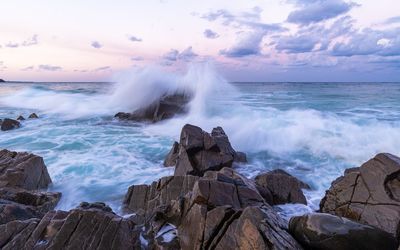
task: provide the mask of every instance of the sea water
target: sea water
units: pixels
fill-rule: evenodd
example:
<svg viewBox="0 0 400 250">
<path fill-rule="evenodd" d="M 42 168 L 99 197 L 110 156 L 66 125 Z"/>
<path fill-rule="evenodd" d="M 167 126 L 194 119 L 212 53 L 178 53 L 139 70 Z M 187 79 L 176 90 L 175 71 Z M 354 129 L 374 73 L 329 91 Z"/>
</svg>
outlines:
<svg viewBox="0 0 400 250">
<path fill-rule="evenodd" d="M 43 157 L 53 182 L 49 190 L 62 192 L 62 198 L 57 209 L 71 209 L 83 201 L 103 201 L 120 214 L 123 197 L 130 185 L 135 184 L 151 183 L 161 177 L 173 174 L 173 168 L 164 168 L 162 162 L 175 140 L 179 139 L 180 130 L 184 124 L 191 123 L 209 131 L 216 126 L 222 126 L 228 135 L 234 148 L 247 153 L 249 162 L 237 168 L 239 172 L 251 178 L 260 173 L 279 168 L 283 169 L 310 185 L 313 189 L 305 192 L 309 205 L 287 205 L 279 206 L 280 213 L 285 217 L 317 210 L 321 199 L 333 180 L 343 174 L 344 169 L 358 166 L 380 152 L 387 152 L 400 155 L 400 83 L 355 83 L 351 82 L 337 83 L 332 82 L 318 83 L 229 83 L 208 66 L 191 67 L 183 74 L 167 73 L 155 68 L 148 68 L 121 73 L 111 80 L 115 83 L 0 83 L 0 118 L 15 118 L 22 114 L 26 118 L 33 111 L 41 118 L 24 120 L 20 129 L 0 133 L 0 147 L 18 151 L 29 151 Z M 149 124 L 119 121 L 112 117 L 119 111 L 130 111 L 146 105 L 166 93 L 173 93 L 178 91 L 193 96 L 189 114 L 156 124 Z"/>
</svg>

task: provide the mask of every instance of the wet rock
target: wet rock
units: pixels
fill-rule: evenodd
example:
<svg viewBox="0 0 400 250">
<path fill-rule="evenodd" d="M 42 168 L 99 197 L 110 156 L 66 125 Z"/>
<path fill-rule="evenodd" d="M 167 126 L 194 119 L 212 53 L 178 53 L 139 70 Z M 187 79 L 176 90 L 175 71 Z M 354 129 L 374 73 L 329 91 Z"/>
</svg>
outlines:
<svg viewBox="0 0 400 250">
<path fill-rule="evenodd" d="M 16 120 L 21 121 L 25 120 L 25 118 L 21 115 L 19 116 L 18 117 Z"/>
<path fill-rule="evenodd" d="M 119 112 L 114 116 L 122 120 L 144 121 L 153 122 L 157 122 L 163 120 L 172 118 L 174 116 L 187 113 L 187 105 L 191 99 L 191 97 L 186 95 L 180 94 L 176 94 L 172 95 L 167 95 L 162 97 L 146 107 L 136 110 L 132 113 Z"/>
<path fill-rule="evenodd" d="M 177 161 L 179 150 L 179 143 L 175 141 L 170 151 L 167 155 L 164 161 L 164 166 L 168 167 L 173 166 L 175 166 Z"/>
<path fill-rule="evenodd" d="M 0 82 L 5 82 L 5 80 L 1 79 L 0 78 Z"/>
<path fill-rule="evenodd" d="M 38 189 L 47 188 L 51 181 L 49 174 L 45 165 L 42 157 L 32 154 L 25 152 L 15 152 L 4 149 L 0 151 L 0 187 L 11 187 L 20 188 L 28 190 L 34 190 Z"/>
<path fill-rule="evenodd" d="M 358 223 L 347 219 L 328 214 L 316 213 L 291 218 L 289 225 L 289 231 L 295 238 L 299 242 L 308 249 L 344 250 L 373 250 L 378 249 L 397 250 L 397 241 L 391 234 L 375 227 Z"/>
<path fill-rule="evenodd" d="M 201 176 L 208 171 L 217 171 L 225 167 L 231 167 L 235 159 L 242 162 L 246 161 L 246 155 L 241 152 L 236 152 L 232 147 L 227 136 L 221 127 L 214 128 L 211 133 L 207 133 L 200 128 L 189 124 L 186 124 L 182 129 L 179 143 L 174 143 L 173 147 L 165 160 L 164 165 L 172 166 L 176 166 L 174 175 L 185 175 L 187 174 Z"/>
<path fill-rule="evenodd" d="M 269 200 L 272 195 L 272 204 L 274 205 L 290 203 L 296 203 L 307 204 L 306 199 L 301 189 L 309 189 L 310 187 L 306 184 L 300 181 L 283 170 L 277 169 L 272 171 L 256 176 L 255 180 L 258 187 L 260 191 L 264 196 L 265 200 Z"/>
<path fill-rule="evenodd" d="M 33 219 L 21 221 L 13 221 L 0 226 L 0 246 L 4 249 L 140 249 L 139 234 L 132 222 L 117 215 L 111 212 L 107 212 L 95 205 L 87 205 L 91 208 L 80 208 L 74 209 L 68 212 L 60 211 L 49 211 L 41 220 Z"/>
<path fill-rule="evenodd" d="M 400 240 L 400 158 L 387 153 L 380 153 L 365 163 L 359 168 L 353 169 L 345 172 L 344 176 L 340 177 L 333 182 L 329 190 L 326 191 L 325 197 L 321 200 L 320 209 L 323 212 L 345 217 L 358 221 L 364 224 L 375 226 L 392 234 Z"/>
<path fill-rule="evenodd" d="M 285 225 L 273 209 L 263 199 L 252 181 L 240 175 L 230 168 L 224 168 L 219 171 L 208 171 L 202 177 L 189 175 L 165 177 L 150 185 L 138 185 L 130 187 L 125 199 L 128 210 L 142 217 L 142 222 L 146 228 L 143 237 L 147 239 L 151 245 L 160 245 L 158 236 L 164 233 L 164 225 L 169 225 L 177 229 L 170 231 L 175 249 L 247 249 L 250 245 L 255 249 L 266 249 L 270 247 L 274 249 L 301 249 L 300 245 L 293 239 L 285 229 Z"/>
<path fill-rule="evenodd" d="M 12 130 L 13 129 L 18 128 L 20 127 L 20 123 L 19 121 L 7 118 L 6 117 L 3 121 L 2 119 L 1 126 L 1 130 L 4 131 Z"/>
<path fill-rule="evenodd" d="M 35 119 L 39 118 L 36 113 L 31 113 L 28 118 L 31 119 Z"/>
<path fill-rule="evenodd" d="M 236 151 L 234 155 L 234 162 L 243 163 L 247 163 L 247 157 L 245 153 L 244 152 Z"/>
</svg>

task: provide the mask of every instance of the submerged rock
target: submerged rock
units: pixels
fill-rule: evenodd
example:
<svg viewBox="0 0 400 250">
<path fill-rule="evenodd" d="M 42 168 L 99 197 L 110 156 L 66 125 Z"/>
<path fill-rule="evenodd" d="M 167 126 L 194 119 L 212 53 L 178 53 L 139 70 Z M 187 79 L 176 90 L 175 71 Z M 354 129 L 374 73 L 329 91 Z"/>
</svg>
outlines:
<svg viewBox="0 0 400 250">
<path fill-rule="evenodd" d="M 39 118 L 36 113 L 31 113 L 28 118 L 31 119 L 35 119 Z"/>
<path fill-rule="evenodd" d="M 242 162 L 246 160 L 245 154 L 236 152 L 232 147 L 227 136 L 221 127 L 214 128 L 210 134 L 204 131 L 199 127 L 188 124 L 186 124 L 182 129 L 179 143 L 175 142 L 171 150 L 164 161 L 164 166 L 176 166 L 174 175 L 185 175 L 187 174 L 201 176 L 206 172 L 212 170 L 219 170 L 225 167 L 231 167 L 235 159 L 242 161 Z"/>
<path fill-rule="evenodd" d="M 380 153 L 365 163 L 359 168 L 349 170 L 345 172 L 344 176 L 340 177 L 333 182 L 329 190 L 327 190 L 325 196 L 321 201 L 320 206 L 320 210 L 325 213 L 329 213 L 349 218 L 359 222 L 377 227 L 390 233 L 400 240 L 400 158 L 387 153 Z"/>
<path fill-rule="evenodd" d="M 259 189 L 260 193 L 264 194 L 264 198 L 267 200 L 271 199 L 270 197 L 272 196 L 272 203 L 274 205 L 290 203 L 296 203 L 307 204 L 306 199 L 301 189 L 310 189 L 310 187 L 296 178 L 292 176 L 283 170 L 277 169 L 272 171 L 262 174 L 256 176 L 255 181 Z"/>
<path fill-rule="evenodd" d="M 87 204 L 86 207 L 79 207 L 68 212 L 60 211 L 49 211 L 41 220 L 34 219 L 19 221 L 13 221 L 0 226 L 0 246 L 4 249 L 105 249 L 140 249 L 140 244 L 138 232 L 135 228 L 134 223 L 129 220 L 116 215 L 112 212 L 106 211 L 96 205 Z"/>
<path fill-rule="evenodd" d="M 1 121 L 1 130 L 4 131 L 12 130 L 13 129 L 18 128 L 20 127 L 20 123 L 19 121 L 7 118 L 5 118 L 5 119 Z"/>
<path fill-rule="evenodd" d="M 275 249 L 301 249 L 300 245 L 294 240 L 286 230 L 284 223 L 270 206 L 263 199 L 252 181 L 237 173 L 232 168 L 224 168 L 219 171 L 208 171 L 202 177 L 189 175 L 185 175 L 165 177 L 149 185 L 135 185 L 130 187 L 125 197 L 126 208 L 137 215 L 136 221 L 144 224 L 145 228 L 144 237 L 153 245 L 159 245 L 157 237 L 165 231 L 164 225 L 170 225 L 177 229 L 171 231 L 171 241 L 176 249 L 265 249 L 269 247 Z M 191 145 L 195 144 L 196 138 L 187 138 Z M 179 247 L 175 246 L 179 241 Z"/>
<path fill-rule="evenodd" d="M 174 116 L 187 113 L 188 109 L 187 105 L 191 99 L 191 97 L 183 94 L 176 94 L 172 95 L 167 95 L 162 97 L 146 107 L 138 109 L 131 113 L 119 112 L 114 116 L 122 120 L 144 121 L 153 122 L 157 122 L 163 120 L 172 118 Z"/>
<path fill-rule="evenodd" d="M 19 118 L 15 119 L 21 121 L 24 120 L 26 119 L 21 115 L 17 117 Z"/>
<path fill-rule="evenodd" d="M 374 250 L 378 249 L 393 250 L 397 250 L 397 241 L 391 234 L 373 226 L 365 225 L 343 218 L 328 214 L 316 213 L 291 218 L 289 225 L 289 231 L 302 245 L 308 249 L 341 250 Z"/>
</svg>

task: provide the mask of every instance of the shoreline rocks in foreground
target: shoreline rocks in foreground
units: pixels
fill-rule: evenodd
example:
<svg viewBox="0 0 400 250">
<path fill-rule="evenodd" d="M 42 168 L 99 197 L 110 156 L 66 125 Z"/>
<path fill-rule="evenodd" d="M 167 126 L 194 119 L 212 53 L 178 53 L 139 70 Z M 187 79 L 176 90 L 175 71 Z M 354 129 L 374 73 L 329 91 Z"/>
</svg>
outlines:
<svg viewBox="0 0 400 250">
<path fill-rule="evenodd" d="M 191 99 L 191 96 L 183 94 L 174 94 L 172 95 L 165 95 L 160 98 L 149 105 L 145 107 L 136 110 L 131 113 L 121 112 L 117 113 L 114 117 L 124 120 L 128 120 L 142 122 L 150 122 L 154 123 L 162 120 L 169 119 L 177 115 L 185 114 L 189 111 L 187 106 Z"/>
<path fill-rule="evenodd" d="M 301 191 L 309 186 L 280 169 L 258 175 L 255 180 L 246 178 L 234 170 L 235 155 L 240 154 L 233 149 L 225 132 L 218 126 L 210 134 L 193 125 L 184 125 L 179 143 L 175 143 L 166 159 L 167 165 L 176 165 L 174 175 L 161 178 L 149 185 L 132 185 L 124 197 L 123 206 L 129 214 L 122 216 L 116 215 L 105 203 L 82 203 L 76 208 L 69 211 L 53 211 L 62 194 L 39 191 L 52 183 L 42 158 L 33 154 L 12 152 L 7 150 L 0 150 L 0 249 L 192 249 L 336 249 L 341 250 L 368 249 L 397 249 L 399 244 L 398 225 L 398 200 L 400 184 L 400 159 L 390 154 L 380 154 L 358 168 L 347 170 L 344 176 L 334 181 L 321 202 L 321 211 L 330 213 L 314 213 L 290 218 L 289 226 L 278 214 L 271 205 L 289 203 L 303 203 L 305 199 Z M 356 214 L 359 205 L 364 205 L 362 213 Z M 342 213 L 351 220 L 332 215 Z M 242 152 L 239 158 L 245 159 Z"/>
</svg>

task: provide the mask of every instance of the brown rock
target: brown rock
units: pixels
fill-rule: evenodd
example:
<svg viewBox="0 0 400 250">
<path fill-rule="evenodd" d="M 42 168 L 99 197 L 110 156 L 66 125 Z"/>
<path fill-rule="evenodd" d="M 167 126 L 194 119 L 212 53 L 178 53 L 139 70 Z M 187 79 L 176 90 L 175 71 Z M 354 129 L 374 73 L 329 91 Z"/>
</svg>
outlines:
<svg viewBox="0 0 400 250">
<path fill-rule="evenodd" d="M 111 212 L 107 212 L 102 209 L 98 209 L 89 205 L 89 209 L 80 208 L 74 209 L 69 212 L 59 211 L 49 211 L 41 220 L 35 219 L 20 221 L 13 221 L 0 226 L 0 244 L 3 249 L 140 249 L 140 244 L 138 239 L 139 235 L 132 222 L 128 220 L 118 216 Z"/>
<path fill-rule="evenodd" d="M 322 200 L 320 204 L 320 211 L 333 214 L 340 216 L 346 217 L 364 224 L 375 226 L 392 234 L 400 240 L 400 158 L 390 154 L 383 153 L 377 155 L 372 159 L 363 164 L 360 168 L 345 172 L 345 175 L 334 181 Z"/>
<path fill-rule="evenodd" d="M 21 121 L 24 120 L 26 119 L 21 115 L 17 117 L 19 118 L 15 119 Z"/>
<path fill-rule="evenodd" d="M 164 161 L 164 166 L 166 167 L 175 166 L 177 161 L 179 150 L 179 143 L 175 141 L 170 151 L 166 157 Z"/>
<path fill-rule="evenodd" d="M 51 181 L 50 177 L 48 173 L 42 157 L 32 154 L 24 152 L 19 153 L 11 151 L 5 149 L 0 151 L 0 187 L 11 187 L 20 188 L 28 190 L 34 190 L 38 189 L 47 188 Z"/>
<path fill-rule="evenodd" d="M 319 249 L 334 250 L 338 249 L 345 250 L 373 250 L 378 249 L 397 250 L 397 242 L 393 235 L 378 228 L 348 220 L 348 219 L 335 216 L 329 214 L 315 213 L 291 218 L 289 225 L 289 231 L 302 245 L 308 249 Z"/>
<path fill-rule="evenodd" d="M 39 118 L 36 113 L 31 113 L 28 118 L 32 119 L 36 119 Z"/>
<path fill-rule="evenodd" d="M 16 120 L 11 119 L 7 118 L 6 117 L 3 121 L 2 119 L 1 126 L 1 130 L 4 131 L 13 130 L 11 129 L 19 128 L 21 123 Z"/>
<path fill-rule="evenodd" d="M 272 203 L 273 205 L 289 203 L 296 203 L 307 204 L 306 199 L 301 189 L 305 188 L 309 189 L 310 187 L 306 184 L 300 181 L 286 172 L 280 169 L 278 169 L 256 176 L 255 180 L 261 193 L 264 194 L 264 199 L 269 200 L 272 194 Z"/>
</svg>

